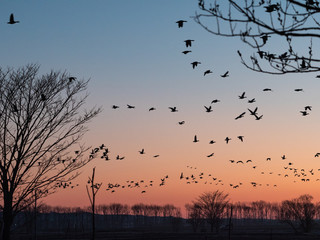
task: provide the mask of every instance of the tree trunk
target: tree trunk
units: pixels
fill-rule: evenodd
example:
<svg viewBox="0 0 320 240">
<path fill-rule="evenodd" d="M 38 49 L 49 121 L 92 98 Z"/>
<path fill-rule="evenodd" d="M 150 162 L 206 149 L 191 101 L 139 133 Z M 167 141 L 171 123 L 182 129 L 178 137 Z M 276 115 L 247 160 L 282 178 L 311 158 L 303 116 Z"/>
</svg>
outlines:
<svg viewBox="0 0 320 240">
<path fill-rule="evenodd" d="M 3 228 L 2 239 L 5 240 L 10 240 L 10 236 L 11 226 L 13 222 L 13 215 L 12 202 L 12 198 L 10 197 L 5 197 L 4 200 L 3 220 L 4 225 Z"/>
</svg>

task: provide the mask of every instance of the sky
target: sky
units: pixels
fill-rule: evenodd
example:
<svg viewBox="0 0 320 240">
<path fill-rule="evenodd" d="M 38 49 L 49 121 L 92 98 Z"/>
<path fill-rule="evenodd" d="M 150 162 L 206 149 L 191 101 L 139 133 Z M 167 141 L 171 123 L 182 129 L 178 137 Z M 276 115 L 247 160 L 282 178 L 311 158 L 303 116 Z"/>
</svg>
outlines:
<svg viewBox="0 0 320 240">
<path fill-rule="evenodd" d="M 42 201 L 51 205 L 74 206 L 88 206 L 89 202 L 85 188 L 88 177 L 96 166 L 97 181 L 103 184 L 97 196 L 97 204 L 104 204 L 116 202 L 130 204 L 138 203 L 173 204 L 183 208 L 184 204 L 189 203 L 205 191 L 221 190 L 229 194 L 230 202 L 259 200 L 278 201 L 293 198 L 306 193 L 313 195 L 316 201 L 320 201 L 320 194 L 318 190 L 320 185 L 319 159 L 313 156 L 320 151 L 318 142 L 319 134 L 320 103 L 318 91 L 320 84 L 315 73 L 276 76 L 253 72 L 243 66 L 237 54 L 238 49 L 248 57 L 253 51 L 237 38 L 227 38 L 211 35 L 190 18 L 198 11 L 197 0 L 163 0 L 159 1 L 141 0 L 97 0 L 93 1 L 73 0 L 37 1 L 5 0 L 0 10 L 1 52 L 0 64 L 2 68 L 12 67 L 16 68 L 31 63 L 40 64 L 40 74 L 51 70 L 66 71 L 80 79 L 91 79 L 88 87 L 89 97 L 85 107 L 102 106 L 103 112 L 88 125 L 89 130 L 82 140 L 87 146 L 97 147 L 103 143 L 109 148 L 111 161 L 96 158 L 81 170 L 81 174 L 75 182 L 80 185 L 73 189 L 62 190 Z M 117 188 L 114 193 L 106 190 L 108 183 L 126 185 L 128 181 L 142 181 L 153 181 L 153 186 L 136 188 Z M 288 162 L 293 162 L 292 166 L 307 171 L 313 169 L 314 175 L 310 176 L 310 182 L 303 182 L 286 169 Z M 187 179 L 180 180 L 181 172 L 186 176 L 196 175 L 198 183 L 186 184 Z M 185 39 L 193 39 L 191 53 L 184 55 Z M 256 108 L 263 118 L 258 122 L 246 110 Z M 210 106 L 212 99 L 220 99 L 220 103 L 212 104 L 213 112 L 206 114 L 204 106 Z M 307 105 L 313 106 L 309 116 L 304 117 L 299 113 Z M 12 12 L 20 23 L 13 25 L 6 24 Z M 251 159 L 253 163 L 233 164 L 228 160 L 244 161 Z M 176 21 L 182 19 L 187 20 L 183 28 L 178 28 Z M 192 61 L 201 61 L 200 65 L 194 70 L 191 65 Z M 178 112 L 172 114 L 167 107 L 177 106 Z M 234 120 L 241 112 L 247 112 L 243 119 Z M 219 76 L 227 71 L 231 74 L 227 79 Z M 164 186 L 159 186 L 161 179 L 168 175 Z M 247 99 L 239 100 L 238 96 L 246 92 Z M 204 71 L 211 69 L 213 74 L 203 76 Z M 248 104 L 246 100 L 256 98 L 256 103 Z M 121 161 L 115 161 L 117 155 L 126 157 Z M 232 138 L 228 145 L 223 140 L 227 137 Z M 263 88 L 271 88 L 273 92 L 263 92 Z M 304 88 L 303 92 L 294 92 L 295 88 Z M 196 134 L 200 142 L 192 143 Z M 136 109 L 128 109 L 127 104 L 134 105 Z M 257 182 L 259 186 L 253 187 L 249 182 Z M 245 137 L 243 143 L 238 139 L 240 135 Z M 145 155 L 138 154 L 141 149 L 145 149 Z M 119 109 L 113 110 L 111 105 L 118 105 Z M 240 185 L 236 190 L 229 185 Z M 151 107 L 155 107 L 156 111 L 147 111 Z M 185 121 L 185 125 L 179 125 L 178 121 Z M 210 145 L 209 140 L 215 140 L 215 144 Z M 206 156 L 214 152 L 212 159 Z M 282 160 L 283 154 L 288 159 Z M 266 161 L 269 156 L 272 160 Z"/>
</svg>

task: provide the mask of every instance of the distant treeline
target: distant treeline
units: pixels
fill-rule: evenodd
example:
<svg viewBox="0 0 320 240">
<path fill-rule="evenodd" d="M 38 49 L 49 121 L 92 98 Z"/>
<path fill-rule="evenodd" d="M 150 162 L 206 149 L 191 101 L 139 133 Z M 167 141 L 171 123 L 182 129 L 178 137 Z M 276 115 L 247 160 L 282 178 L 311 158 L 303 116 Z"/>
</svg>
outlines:
<svg viewBox="0 0 320 240">
<path fill-rule="evenodd" d="M 263 223 L 271 222 L 279 224 L 285 224 L 290 227 L 296 232 L 309 232 L 315 224 L 315 220 L 320 219 L 320 203 L 312 203 L 312 196 L 308 195 L 303 195 L 297 198 L 276 203 L 267 202 L 262 200 L 245 203 L 243 202 L 230 203 L 225 199 L 218 198 L 216 194 L 222 193 L 218 191 L 210 193 L 201 195 L 209 197 L 206 202 L 201 203 L 199 198 L 191 203 L 185 205 L 186 216 L 182 218 L 181 209 L 171 204 L 160 205 L 139 203 L 130 206 L 126 204 L 116 203 L 96 205 L 96 218 L 97 230 L 101 231 L 106 230 L 143 229 L 144 228 L 162 230 L 163 229 L 177 231 L 182 228 L 186 228 L 196 232 L 207 228 L 218 232 L 223 228 L 233 228 L 235 223 L 240 224 L 245 221 L 252 220 Z M 31 207 L 20 213 L 16 219 L 13 227 L 15 231 L 32 232 L 34 228 L 35 218 L 38 231 L 62 231 L 66 232 L 71 231 L 90 231 L 90 222 L 92 218 L 89 207 L 82 208 L 78 207 L 51 206 L 43 204 L 35 209 Z"/>
</svg>

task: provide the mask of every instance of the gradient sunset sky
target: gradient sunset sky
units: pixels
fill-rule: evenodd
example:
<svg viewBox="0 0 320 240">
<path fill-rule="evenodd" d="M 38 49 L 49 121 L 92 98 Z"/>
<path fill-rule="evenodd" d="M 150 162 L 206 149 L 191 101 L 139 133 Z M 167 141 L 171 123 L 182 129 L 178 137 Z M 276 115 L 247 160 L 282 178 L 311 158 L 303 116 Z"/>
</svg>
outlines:
<svg viewBox="0 0 320 240">
<path fill-rule="evenodd" d="M 203 192 L 218 189 L 230 194 L 231 202 L 257 200 L 280 201 L 308 193 L 314 196 L 316 201 L 320 201 L 320 170 L 320 158 L 313 157 L 320 149 L 319 141 L 320 97 L 320 80 L 315 78 L 316 74 L 295 74 L 275 76 L 252 72 L 242 65 L 237 54 L 238 48 L 247 58 L 253 51 L 237 38 L 225 38 L 212 35 L 203 29 L 190 18 L 198 9 L 197 0 L 103 0 L 87 1 L 81 0 L 27 1 L 19 0 L 11 1 L 7 0 L 2 2 L 0 10 L 1 54 L 0 67 L 20 67 L 30 63 L 41 64 L 41 74 L 53 70 L 67 71 L 78 78 L 91 79 L 88 90 L 90 94 L 86 107 L 103 106 L 103 111 L 89 126 L 89 131 L 82 140 L 84 144 L 95 147 L 103 143 L 110 149 L 110 162 L 97 158 L 85 167 L 76 182 L 80 187 L 60 191 L 44 201 L 51 205 L 76 206 L 90 205 L 84 185 L 96 165 L 97 181 L 104 183 L 97 197 L 97 204 L 117 202 L 132 204 L 140 202 L 162 204 L 170 203 L 182 207 Z M 141 181 L 154 181 L 154 186 L 146 188 L 118 189 L 113 193 L 105 190 L 109 183 L 126 184 L 126 180 Z M 291 161 L 292 167 L 308 171 L 313 169 L 314 175 L 308 174 L 309 182 L 303 182 L 290 171 L 284 169 Z M 185 176 L 205 174 L 198 183 L 188 184 L 179 178 L 182 171 Z M 181 53 L 185 49 L 185 39 L 194 39 L 192 53 L 185 55 Z M 247 108 L 255 109 L 264 117 L 258 122 L 248 113 Z M 206 113 L 204 107 L 209 105 L 213 99 L 220 99 L 221 103 L 213 104 L 213 113 Z M 303 117 L 300 112 L 307 105 L 313 106 L 309 116 Z M 20 23 L 13 25 L 6 24 L 12 12 Z M 249 159 L 253 162 L 244 165 L 230 163 L 229 159 L 245 161 Z M 178 29 L 176 21 L 182 19 L 188 21 L 183 28 Z M 191 65 L 192 61 L 201 61 L 201 65 L 193 70 Z M 169 175 L 164 186 L 159 186 L 160 179 Z M 237 120 L 233 119 L 246 110 L 245 118 Z M 219 76 L 228 70 L 231 74 L 227 79 Z M 248 98 L 244 100 L 237 99 L 245 91 Z M 203 72 L 210 68 L 213 73 L 203 77 Z M 176 105 L 178 112 L 171 113 L 169 108 Z M 114 160 L 118 154 L 126 158 L 122 161 Z M 241 183 L 241 187 L 234 189 L 228 185 Z M 198 135 L 199 143 L 192 143 L 194 135 Z M 255 97 L 256 103 L 248 104 L 247 100 Z M 223 185 L 213 181 L 212 176 L 222 181 Z M 237 139 L 238 135 L 244 135 L 244 143 Z M 232 139 L 228 145 L 224 140 L 228 135 Z M 261 185 L 254 188 L 249 182 L 256 182 Z M 272 88 L 273 92 L 263 92 L 263 88 Z M 134 105 L 136 109 L 127 109 L 126 104 Z M 147 154 L 141 155 L 137 152 L 143 148 Z M 304 92 L 294 92 L 295 88 L 303 88 Z M 319 45 L 314 44 L 314 53 L 319 50 Z M 111 105 L 120 105 L 119 109 L 113 110 Z M 151 107 L 155 107 L 156 111 L 147 111 Z M 185 125 L 179 125 L 178 121 L 185 121 Z M 212 159 L 206 156 L 214 152 Z M 212 138 L 217 143 L 210 145 Z M 280 158 L 286 154 L 286 161 Z M 159 153 L 159 158 L 152 158 Z M 141 194 L 142 189 L 147 193 Z M 269 156 L 272 160 L 267 162 Z"/>
</svg>

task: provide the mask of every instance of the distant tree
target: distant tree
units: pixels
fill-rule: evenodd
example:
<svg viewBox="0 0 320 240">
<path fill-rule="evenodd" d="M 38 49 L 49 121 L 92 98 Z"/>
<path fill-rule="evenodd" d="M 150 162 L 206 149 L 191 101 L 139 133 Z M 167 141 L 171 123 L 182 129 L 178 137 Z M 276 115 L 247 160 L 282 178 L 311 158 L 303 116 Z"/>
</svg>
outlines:
<svg viewBox="0 0 320 240">
<path fill-rule="evenodd" d="M 314 219 L 316 211 L 316 207 L 315 206 L 312 202 L 313 198 L 311 195 L 301 195 L 300 197 L 290 200 L 286 200 L 281 203 L 280 210 L 279 220 L 280 220 L 290 225 L 297 234 L 298 230 L 299 226 L 305 232 L 309 232 L 312 228 L 314 224 Z M 298 223 L 298 227 L 297 227 L 296 223 Z"/>
<path fill-rule="evenodd" d="M 193 204 L 186 204 L 185 207 L 187 214 L 187 222 L 191 225 L 194 232 L 197 232 L 198 229 L 201 224 L 202 224 L 203 220 L 201 207 L 196 203 L 191 203 Z"/>
<path fill-rule="evenodd" d="M 213 192 L 206 192 L 200 195 L 193 203 L 199 206 L 202 212 L 203 216 L 210 225 L 211 227 L 211 231 L 212 233 L 215 226 L 217 233 L 222 223 L 222 218 L 224 217 L 226 208 L 228 203 L 228 194 L 225 194 L 221 191 L 217 190 Z"/>
<path fill-rule="evenodd" d="M 241 61 L 246 67 L 254 71 L 273 74 L 297 73 L 314 72 L 320 71 L 320 55 L 314 55 L 312 39 L 320 39 L 320 20 L 319 18 L 320 8 L 318 0 L 282 0 L 275 1 L 267 0 L 244 0 L 240 1 L 230 0 L 198 0 L 198 4 L 201 11 L 194 16 L 195 21 L 206 30 L 211 33 L 216 35 L 228 37 L 238 37 L 245 43 L 254 49 L 255 52 L 250 56 L 249 61 L 245 59 L 240 51 L 238 51 Z M 301 43 L 298 38 L 303 38 L 304 43 L 309 39 L 309 44 L 305 46 L 306 51 L 301 51 Z"/>
<path fill-rule="evenodd" d="M 95 180 L 95 167 L 94 167 L 92 172 L 92 176 L 90 178 L 89 176 L 88 182 L 87 180 L 88 185 L 86 185 L 86 188 L 90 203 L 90 208 L 92 215 L 92 237 L 91 235 L 92 240 L 95 240 L 95 216 L 96 204 L 95 206 L 96 195 L 100 189 L 100 188 L 102 185 L 102 183 L 96 183 Z"/>
<path fill-rule="evenodd" d="M 5 70 L 0 67 L 0 177 L 0 188 L 2 204 L 4 226 L 3 231 L 3 239 L 10 240 L 10 231 L 14 218 L 18 213 L 32 204 L 37 193 L 37 199 L 43 198 L 56 191 L 58 186 L 69 182 L 78 176 L 78 170 L 87 164 L 93 158 L 83 157 L 88 148 L 81 146 L 77 150 L 77 154 L 70 154 L 70 148 L 80 144 L 81 138 L 87 130 L 86 124 L 101 112 L 100 108 L 81 112 L 88 94 L 81 94 L 87 87 L 88 81 L 78 80 L 64 72 L 51 71 L 49 74 L 39 75 L 39 65 L 29 65 L 25 67 Z"/>
</svg>

